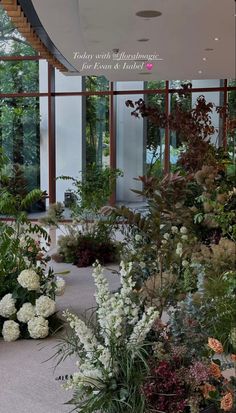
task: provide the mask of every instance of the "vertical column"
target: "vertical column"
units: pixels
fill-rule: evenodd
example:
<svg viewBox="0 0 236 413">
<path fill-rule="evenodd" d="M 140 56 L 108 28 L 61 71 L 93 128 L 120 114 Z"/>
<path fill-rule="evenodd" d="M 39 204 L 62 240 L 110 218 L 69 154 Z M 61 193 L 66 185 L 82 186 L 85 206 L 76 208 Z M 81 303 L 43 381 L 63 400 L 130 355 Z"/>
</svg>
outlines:
<svg viewBox="0 0 236 413">
<path fill-rule="evenodd" d="M 49 187 L 48 176 L 49 176 L 48 153 L 48 97 L 39 97 L 40 107 L 40 187 L 42 191 L 49 193 Z M 44 60 L 39 60 L 39 91 L 42 93 L 48 92 L 48 63 Z M 47 207 L 48 205 L 48 198 L 47 201 Z"/>
<path fill-rule="evenodd" d="M 139 202 L 143 200 L 130 190 L 134 189 L 137 190 L 142 190 L 142 185 L 140 181 L 134 180 L 139 176 L 143 176 L 144 172 L 144 158 L 143 154 L 144 148 L 144 124 L 142 118 L 137 119 L 131 115 L 131 110 L 125 106 L 125 101 L 129 99 L 135 101 L 143 97 L 142 91 L 144 86 L 143 82 L 135 82 L 116 82 L 117 91 L 140 90 L 140 94 L 130 95 L 116 95 L 116 105 L 117 109 L 116 114 L 116 161 L 117 167 L 123 171 L 124 176 L 117 179 L 117 201 L 128 203 Z"/>
<path fill-rule="evenodd" d="M 49 203 L 52 204 L 56 202 L 56 145 L 55 122 L 55 96 L 51 95 L 55 92 L 55 69 L 48 63 L 48 151 L 49 173 L 48 177 L 49 181 Z"/>
<path fill-rule="evenodd" d="M 56 177 L 64 176 L 68 176 L 81 179 L 85 161 L 85 129 L 86 125 L 84 117 L 85 115 L 82 96 L 70 96 L 71 92 L 82 92 L 82 76 L 67 76 L 56 70 L 56 89 L 57 93 L 65 93 L 65 95 L 60 96 L 56 96 L 56 103 L 55 107 L 56 113 Z M 66 192 L 74 189 L 73 182 L 70 180 L 56 179 L 56 196 L 57 202 L 64 202 Z"/>
</svg>

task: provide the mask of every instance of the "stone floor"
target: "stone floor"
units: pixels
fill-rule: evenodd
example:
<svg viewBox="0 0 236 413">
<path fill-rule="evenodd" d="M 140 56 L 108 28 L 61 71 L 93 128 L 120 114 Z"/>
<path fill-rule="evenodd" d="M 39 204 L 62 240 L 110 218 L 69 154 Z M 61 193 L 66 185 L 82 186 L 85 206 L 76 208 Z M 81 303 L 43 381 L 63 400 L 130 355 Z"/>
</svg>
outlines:
<svg viewBox="0 0 236 413">
<path fill-rule="evenodd" d="M 55 379 L 59 376 L 73 373 L 76 369 L 75 364 L 75 360 L 69 359 L 54 370 L 55 360 L 47 361 L 55 352 L 55 345 L 57 345 L 59 337 L 55 338 L 52 337 L 44 340 L 21 340 L 11 343 L 6 343 L 0 339 L 0 373 L 1 377 L 0 394 L 0 413 L 67 413 L 72 410 L 71 406 L 63 404 L 70 399 L 70 394 L 61 388 L 61 382 Z M 94 306 L 95 302 L 94 297 L 95 288 L 91 274 L 92 268 L 78 268 L 71 265 L 52 263 L 55 271 L 71 270 L 69 274 L 65 276 L 67 287 L 64 296 L 58 297 L 57 306 L 59 311 L 69 308 L 70 310 L 83 315 L 86 310 Z M 119 286 L 119 277 L 110 270 L 106 269 L 106 273 L 112 290 Z"/>
</svg>

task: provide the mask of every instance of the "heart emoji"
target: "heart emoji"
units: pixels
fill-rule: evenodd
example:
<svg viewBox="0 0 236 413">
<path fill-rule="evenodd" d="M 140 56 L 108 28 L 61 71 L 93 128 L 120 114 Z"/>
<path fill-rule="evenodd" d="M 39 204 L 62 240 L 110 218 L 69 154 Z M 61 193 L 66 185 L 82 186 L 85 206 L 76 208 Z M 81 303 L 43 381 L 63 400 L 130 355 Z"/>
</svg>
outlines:
<svg viewBox="0 0 236 413">
<path fill-rule="evenodd" d="M 146 66 L 147 70 L 151 71 L 153 67 L 153 64 L 149 62 L 145 64 L 147 65 Z"/>
</svg>

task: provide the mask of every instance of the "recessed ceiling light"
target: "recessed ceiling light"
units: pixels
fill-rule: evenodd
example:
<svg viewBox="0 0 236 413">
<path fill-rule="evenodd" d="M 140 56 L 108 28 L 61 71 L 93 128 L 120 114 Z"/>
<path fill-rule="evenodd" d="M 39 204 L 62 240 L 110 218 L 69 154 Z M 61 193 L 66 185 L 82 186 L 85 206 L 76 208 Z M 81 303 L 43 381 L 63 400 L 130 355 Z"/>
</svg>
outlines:
<svg viewBox="0 0 236 413">
<path fill-rule="evenodd" d="M 139 11 L 135 14 L 139 17 L 146 18 L 152 18 L 161 16 L 163 14 L 159 11 L 153 10 L 142 10 L 140 11 Z"/>
<path fill-rule="evenodd" d="M 141 38 L 136 41 L 140 42 L 147 42 L 151 39 L 145 38 Z"/>
<path fill-rule="evenodd" d="M 219 41 L 219 38 L 217 37 L 214 38 L 215 41 Z"/>
<path fill-rule="evenodd" d="M 202 70 L 198 70 L 198 73 L 201 74 L 202 74 Z"/>
<path fill-rule="evenodd" d="M 208 59 L 205 57 L 203 57 L 202 60 L 205 61 Z"/>
<path fill-rule="evenodd" d="M 214 49 L 212 48 L 205 48 L 205 51 L 214 51 Z"/>
</svg>

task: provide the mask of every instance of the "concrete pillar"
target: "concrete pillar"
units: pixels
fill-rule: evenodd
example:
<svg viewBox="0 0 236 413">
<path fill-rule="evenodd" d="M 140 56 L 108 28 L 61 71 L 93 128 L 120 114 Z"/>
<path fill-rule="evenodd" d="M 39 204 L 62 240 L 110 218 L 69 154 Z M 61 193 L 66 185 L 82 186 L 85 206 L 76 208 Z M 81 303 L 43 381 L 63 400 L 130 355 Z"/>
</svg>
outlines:
<svg viewBox="0 0 236 413">
<path fill-rule="evenodd" d="M 123 171 L 124 175 L 122 178 L 118 178 L 116 195 L 117 199 L 117 202 L 138 202 L 143 200 L 130 190 L 133 189 L 142 189 L 142 184 L 139 182 L 133 179 L 144 174 L 144 161 L 146 154 L 146 148 L 144 151 L 144 124 L 143 119 L 137 119 L 131 115 L 131 110 L 125 106 L 125 101 L 129 99 L 135 101 L 144 96 L 141 94 L 139 95 L 120 95 L 116 96 L 116 138 L 117 144 L 116 149 L 117 163 L 117 167 Z M 117 90 L 123 91 L 132 89 L 137 90 L 142 90 L 144 86 L 144 82 L 116 82 L 116 86 Z"/>
</svg>

